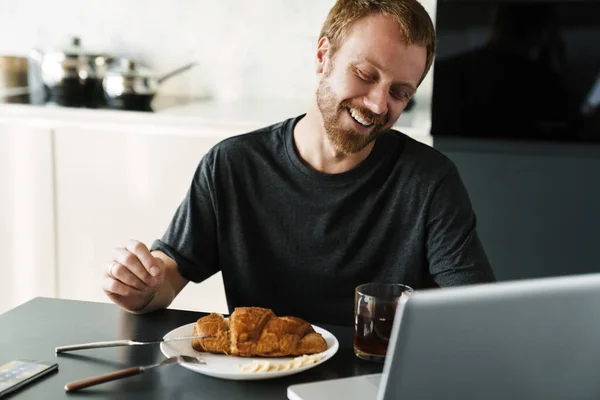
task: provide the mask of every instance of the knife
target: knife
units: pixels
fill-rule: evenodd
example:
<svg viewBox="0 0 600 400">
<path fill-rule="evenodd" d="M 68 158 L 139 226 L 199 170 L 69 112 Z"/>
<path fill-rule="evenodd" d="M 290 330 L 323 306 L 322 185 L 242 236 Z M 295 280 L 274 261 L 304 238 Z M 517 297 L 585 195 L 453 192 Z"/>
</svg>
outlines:
<svg viewBox="0 0 600 400">
<path fill-rule="evenodd" d="M 162 342 L 166 343 L 174 341 L 190 340 L 198 338 L 203 338 L 207 335 L 196 335 L 194 336 L 189 336 L 173 337 L 166 339 L 164 338 L 152 340 L 120 340 L 96 342 L 87 343 L 64 346 L 56 347 L 55 350 L 55 354 L 86 349 L 125 346 L 134 346 L 151 344 L 162 343 Z"/>
</svg>

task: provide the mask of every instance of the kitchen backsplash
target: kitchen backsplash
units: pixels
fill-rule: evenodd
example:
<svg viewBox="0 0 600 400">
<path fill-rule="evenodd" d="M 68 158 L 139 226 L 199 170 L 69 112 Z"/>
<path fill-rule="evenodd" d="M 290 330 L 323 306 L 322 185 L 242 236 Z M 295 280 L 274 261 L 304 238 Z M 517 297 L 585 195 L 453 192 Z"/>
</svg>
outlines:
<svg viewBox="0 0 600 400">
<path fill-rule="evenodd" d="M 160 75 L 194 60 L 200 63 L 196 68 L 163 83 L 158 90 L 162 93 L 190 96 L 208 96 L 224 100 L 257 99 L 308 99 L 315 82 L 313 59 L 320 27 L 335 0 L 175 0 L 85 0 L 0 0 L 0 54 L 26 55 L 33 47 L 48 50 L 66 46 L 72 36 L 79 36 L 85 49 L 103 51 L 117 55 L 134 57 L 149 66 Z M 431 78 L 422 84 L 420 96 L 429 96 L 431 89 Z M 435 18 L 435 0 L 423 0 L 425 6 Z"/>
</svg>

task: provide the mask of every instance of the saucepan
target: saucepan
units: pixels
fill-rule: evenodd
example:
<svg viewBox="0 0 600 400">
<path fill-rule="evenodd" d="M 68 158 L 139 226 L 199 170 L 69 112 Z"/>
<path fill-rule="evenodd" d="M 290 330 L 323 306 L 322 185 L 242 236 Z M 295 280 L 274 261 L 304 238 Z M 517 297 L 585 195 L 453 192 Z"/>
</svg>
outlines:
<svg viewBox="0 0 600 400">
<path fill-rule="evenodd" d="M 111 67 L 107 71 L 103 80 L 103 88 L 107 106 L 114 109 L 137 111 L 150 111 L 152 101 L 157 92 L 159 87 L 164 81 L 192 68 L 198 63 L 194 62 L 189 63 L 172 71 L 160 76 L 147 67 L 140 65 L 135 61 L 127 58 L 123 58 L 118 62 L 114 62 Z"/>
<path fill-rule="evenodd" d="M 38 63 L 43 84 L 49 100 L 65 106 L 74 106 L 99 107 L 103 105 L 102 80 L 109 64 L 115 58 L 107 54 L 88 51 L 81 46 L 80 38 L 74 36 L 69 45 L 58 50 L 44 51 L 37 49 L 32 49 L 29 56 Z"/>
</svg>

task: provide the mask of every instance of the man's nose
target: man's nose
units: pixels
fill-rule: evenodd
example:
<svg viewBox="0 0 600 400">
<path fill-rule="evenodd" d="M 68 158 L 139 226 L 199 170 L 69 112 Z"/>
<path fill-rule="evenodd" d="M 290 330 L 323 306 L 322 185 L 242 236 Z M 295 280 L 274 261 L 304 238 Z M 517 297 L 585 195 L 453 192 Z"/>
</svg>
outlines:
<svg viewBox="0 0 600 400">
<path fill-rule="evenodd" d="M 373 87 L 365 98 L 364 101 L 365 106 L 371 110 L 374 114 L 384 115 L 388 110 L 388 89 L 382 85 L 376 86 L 378 87 Z"/>
</svg>

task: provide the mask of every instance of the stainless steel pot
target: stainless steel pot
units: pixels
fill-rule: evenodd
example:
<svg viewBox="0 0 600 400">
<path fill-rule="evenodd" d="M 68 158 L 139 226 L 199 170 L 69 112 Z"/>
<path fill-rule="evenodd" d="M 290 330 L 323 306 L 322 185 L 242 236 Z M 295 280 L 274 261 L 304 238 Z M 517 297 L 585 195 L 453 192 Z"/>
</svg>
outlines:
<svg viewBox="0 0 600 400">
<path fill-rule="evenodd" d="M 195 66 L 198 63 L 194 62 L 185 65 L 159 77 L 151 70 L 130 59 L 122 59 L 109 68 L 103 80 L 103 88 L 107 106 L 111 108 L 118 109 L 140 111 L 151 111 L 151 103 L 158 90 L 159 86 L 166 80 L 183 72 Z"/>
<path fill-rule="evenodd" d="M 91 53 L 84 50 L 78 37 L 73 37 L 70 45 L 62 50 L 47 52 L 43 52 L 37 49 L 33 49 L 30 54 L 31 58 L 37 61 L 40 67 L 42 81 L 46 89 L 49 100 L 68 106 L 81 106 L 96 107 L 104 105 L 104 98 L 102 90 L 102 80 L 108 68 L 109 61 L 114 57 L 106 54 Z"/>
</svg>

